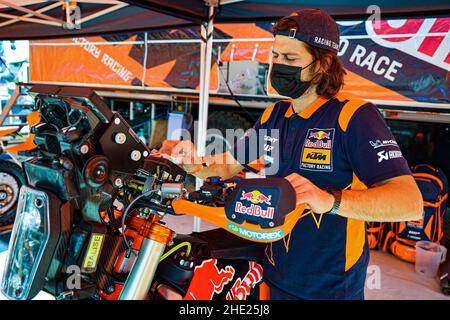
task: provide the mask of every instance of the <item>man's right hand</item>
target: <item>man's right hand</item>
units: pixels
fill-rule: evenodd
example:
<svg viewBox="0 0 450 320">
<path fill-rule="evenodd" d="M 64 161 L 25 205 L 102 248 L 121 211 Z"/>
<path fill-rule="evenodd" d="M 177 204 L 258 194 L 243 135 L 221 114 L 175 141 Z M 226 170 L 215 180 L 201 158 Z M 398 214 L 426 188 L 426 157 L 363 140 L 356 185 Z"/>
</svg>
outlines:
<svg viewBox="0 0 450 320">
<path fill-rule="evenodd" d="M 197 156 L 196 149 L 192 141 L 188 140 L 164 140 L 162 145 L 158 152 L 161 156 L 170 160 L 176 164 L 180 165 L 186 172 L 191 174 L 200 171 L 202 167 L 202 163 L 201 158 Z"/>
<path fill-rule="evenodd" d="M 231 178 L 242 170 L 243 166 L 235 160 L 229 151 L 222 154 L 218 154 L 201 158 L 197 156 L 196 149 L 193 143 L 188 140 L 178 141 L 180 140 L 164 140 L 160 149 L 161 150 L 151 153 L 164 157 L 181 166 L 187 173 L 192 174 L 202 179 L 212 176 L 219 176 L 225 179 Z M 202 163 L 205 161 L 208 164 L 205 168 Z"/>
</svg>

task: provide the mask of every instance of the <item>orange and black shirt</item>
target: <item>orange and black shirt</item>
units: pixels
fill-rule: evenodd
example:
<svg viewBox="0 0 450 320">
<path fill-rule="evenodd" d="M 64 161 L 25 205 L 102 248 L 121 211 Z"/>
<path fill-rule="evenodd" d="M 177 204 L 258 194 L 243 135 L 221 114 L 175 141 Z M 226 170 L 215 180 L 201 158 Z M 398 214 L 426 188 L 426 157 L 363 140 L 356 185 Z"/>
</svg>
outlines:
<svg viewBox="0 0 450 320">
<path fill-rule="evenodd" d="M 263 164 L 267 177 L 284 177 L 292 173 L 297 173 L 305 177 L 321 189 L 364 189 L 384 180 L 398 176 L 411 174 L 410 169 L 384 119 L 375 105 L 339 93 L 331 99 L 320 98 L 299 113 L 295 112 L 290 100 L 282 100 L 267 108 L 255 125 L 230 150 L 234 157 L 246 168 L 255 171 L 255 166 Z M 266 246 L 264 266 L 264 278 L 269 287 L 275 288 L 289 296 L 304 299 L 350 299 L 363 296 L 364 285 L 369 256 L 365 223 L 359 220 L 349 219 L 337 215 L 319 214 L 306 210 L 288 237 Z"/>
</svg>

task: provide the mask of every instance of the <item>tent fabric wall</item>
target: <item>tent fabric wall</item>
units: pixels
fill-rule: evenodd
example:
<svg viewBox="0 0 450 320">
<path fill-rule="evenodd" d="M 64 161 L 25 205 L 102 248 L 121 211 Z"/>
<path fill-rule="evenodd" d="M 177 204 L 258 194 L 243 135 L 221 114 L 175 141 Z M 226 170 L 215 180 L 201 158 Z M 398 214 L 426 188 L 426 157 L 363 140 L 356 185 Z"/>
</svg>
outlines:
<svg viewBox="0 0 450 320">
<path fill-rule="evenodd" d="M 338 55 L 348 73 L 345 79 L 344 91 L 369 100 L 394 101 L 409 105 L 419 102 L 423 103 L 450 104 L 450 84 L 447 79 L 450 68 L 450 17 L 422 19 L 407 19 L 393 27 L 392 21 L 382 20 L 380 29 L 375 28 L 374 24 L 366 21 L 338 22 L 341 34 L 341 49 Z M 152 32 L 113 36 L 81 37 L 64 40 L 31 41 L 31 82 L 69 82 L 75 84 L 93 84 L 107 86 L 132 86 L 146 90 L 165 88 L 198 90 L 200 81 L 200 40 L 199 27 L 189 27 L 170 32 Z M 218 77 L 223 77 L 222 73 L 218 71 L 217 62 L 242 61 L 254 60 L 264 64 L 269 64 L 273 41 L 271 31 L 272 22 L 261 22 L 257 23 L 225 23 L 215 25 L 210 92 L 217 92 L 219 83 Z M 269 88 L 269 93 L 277 97 L 275 92 Z M 426 73 L 416 71 L 427 69 Z M 47 58 L 49 63 L 42 64 Z M 149 41 L 145 47 L 145 38 Z"/>
</svg>

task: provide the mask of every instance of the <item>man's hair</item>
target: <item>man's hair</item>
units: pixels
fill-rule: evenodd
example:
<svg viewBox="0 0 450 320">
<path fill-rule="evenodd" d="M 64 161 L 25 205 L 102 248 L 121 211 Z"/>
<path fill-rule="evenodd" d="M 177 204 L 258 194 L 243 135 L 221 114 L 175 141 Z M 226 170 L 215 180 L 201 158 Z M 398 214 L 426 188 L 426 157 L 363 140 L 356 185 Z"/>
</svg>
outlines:
<svg viewBox="0 0 450 320">
<path fill-rule="evenodd" d="M 312 80 L 312 84 L 317 84 L 316 92 L 318 95 L 329 99 L 336 95 L 342 87 L 344 83 L 344 77 L 346 72 L 335 52 L 325 49 L 315 47 L 305 43 L 307 51 L 313 56 L 315 61 L 319 63 L 320 67 L 317 73 Z M 287 18 L 283 18 L 276 23 L 273 27 L 273 31 L 294 29 L 298 31 L 299 27 L 295 21 Z"/>
</svg>

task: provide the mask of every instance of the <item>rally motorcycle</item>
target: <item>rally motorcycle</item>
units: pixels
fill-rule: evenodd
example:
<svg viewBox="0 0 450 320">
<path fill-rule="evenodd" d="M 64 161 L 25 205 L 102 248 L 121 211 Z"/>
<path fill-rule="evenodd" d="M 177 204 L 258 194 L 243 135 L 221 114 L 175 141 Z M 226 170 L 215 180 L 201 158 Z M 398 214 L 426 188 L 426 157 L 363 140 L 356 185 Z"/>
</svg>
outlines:
<svg viewBox="0 0 450 320">
<path fill-rule="evenodd" d="M 21 187 L 16 217 L 0 289 L 7 298 L 19 300 L 32 299 L 43 289 L 58 299 L 103 299 L 107 300 L 186 299 L 258 299 L 262 273 L 263 244 L 279 240 L 289 234 L 305 208 L 295 204 L 295 191 L 284 178 L 222 180 L 217 177 L 208 178 L 200 190 L 189 192 L 183 187 L 187 172 L 168 160 L 153 155 L 119 114 L 111 111 L 100 97 L 87 88 L 36 85 L 29 90 L 35 97 L 34 109 L 40 113 L 40 122 L 32 128 L 37 154 L 23 163 L 27 183 Z M 176 235 L 164 222 L 165 215 L 194 215 L 216 225 L 218 229 L 186 235 Z"/>
</svg>

